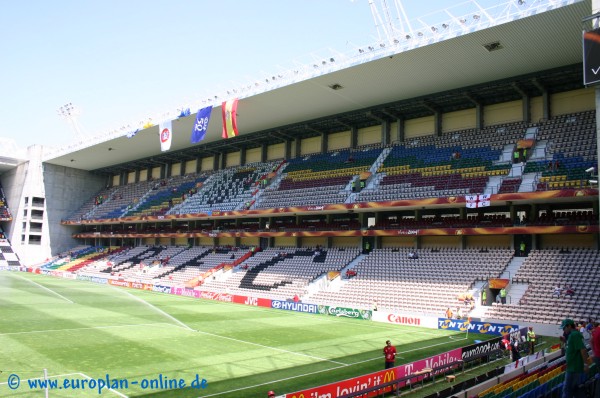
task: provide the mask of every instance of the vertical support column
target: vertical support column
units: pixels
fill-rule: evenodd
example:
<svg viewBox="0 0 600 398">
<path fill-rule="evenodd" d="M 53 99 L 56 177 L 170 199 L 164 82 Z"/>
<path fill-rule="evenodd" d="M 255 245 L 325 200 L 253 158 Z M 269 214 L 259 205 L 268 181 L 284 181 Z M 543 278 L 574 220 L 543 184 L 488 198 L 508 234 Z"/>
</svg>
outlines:
<svg viewBox="0 0 600 398">
<path fill-rule="evenodd" d="M 350 145 L 351 149 L 353 149 L 357 148 L 358 144 L 358 128 L 354 126 L 350 129 Z"/>
<path fill-rule="evenodd" d="M 382 129 L 381 134 L 382 132 L 381 142 L 384 147 L 389 145 L 391 142 L 391 124 L 388 120 L 384 120 L 381 127 Z"/>
<path fill-rule="evenodd" d="M 266 162 L 268 157 L 268 145 L 265 143 L 264 142 L 261 146 L 261 162 Z M 285 155 L 287 159 L 287 152 Z"/>
<path fill-rule="evenodd" d="M 397 120 L 396 135 L 397 141 L 401 143 L 405 141 L 405 118 L 400 116 Z"/>
<path fill-rule="evenodd" d="M 247 149 L 246 146 L 243 146 L 240 150 L 240 166 L 242 166 L 246 164 L 246 153 Z"/>
<path fill-rule="evenodd" d="M 286 140 L 284 143 L 284 147 L 285 147 L 284 151 L 284 155 L 285 159 L 291 159 L 292 157 L 292 141 L 290 140 Z"/>
</svg>

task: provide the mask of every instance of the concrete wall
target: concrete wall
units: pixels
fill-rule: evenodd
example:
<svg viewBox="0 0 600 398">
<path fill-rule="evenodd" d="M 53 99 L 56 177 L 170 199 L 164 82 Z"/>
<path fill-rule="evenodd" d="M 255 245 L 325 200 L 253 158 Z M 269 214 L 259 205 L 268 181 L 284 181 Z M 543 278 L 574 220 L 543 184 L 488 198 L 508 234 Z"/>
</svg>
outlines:
<svg viewBox="0 0 600 398">
<path fill-rule="evenodd" d="M 78 228 L 61 225 L 61 221 L 82 207 L 82 204 L 90 199 L 106 185 L 106 177 L 93 174 L 89 172 L 66 167 L 44 164 L 44 182 L 46 203 L 47 223 L 45 233 L 49 237 L 53 255 L 67 250 L 79 244 L 71 235 Z"/>
</svg>

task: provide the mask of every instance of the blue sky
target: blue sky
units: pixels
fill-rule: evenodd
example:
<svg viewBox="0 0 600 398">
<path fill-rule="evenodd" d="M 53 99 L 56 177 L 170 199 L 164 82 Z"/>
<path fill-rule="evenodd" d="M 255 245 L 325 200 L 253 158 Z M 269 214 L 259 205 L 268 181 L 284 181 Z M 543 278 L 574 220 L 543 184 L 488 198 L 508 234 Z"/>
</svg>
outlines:
<svg viewBox="0 0 600 398">
<path fill-rule="evenodd" d="M 177 109 L 180 105 L 194 102 L 206 95 L 220 90 L 237 87 L 298 64 L 309 64 L 312 58 L 334 55 L 336 51 L 347 54 L 357 48 L 377 41 L 377 29 L 367 0 L 181 0 L 176 2 L 157 0 L 106 0 L 101 2 L 88 0 L 35 0 L 3 2 L 0 18 L 0 116 L 0 145 L 12 139 L 22 148 L 35 144 L 62 146 L 75 140 L 74 130 L 57 112 L 61 106 L 71 102 L 81 111 L 77 119 L 80 129 L 90 137 L 142 120 L 153 113 Z M 403 4 L 410 21 L 454 4 L 449 0 L 404 0 Z"/>
</svg>

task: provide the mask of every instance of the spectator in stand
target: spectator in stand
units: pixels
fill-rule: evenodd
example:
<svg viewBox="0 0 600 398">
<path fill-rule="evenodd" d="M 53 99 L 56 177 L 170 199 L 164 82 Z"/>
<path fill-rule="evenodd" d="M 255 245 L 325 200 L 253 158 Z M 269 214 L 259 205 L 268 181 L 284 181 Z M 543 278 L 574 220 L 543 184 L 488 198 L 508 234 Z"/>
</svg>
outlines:
<svg viewBox="0 0 600 398">
<path fill-rule="evenodd" d="M 453 315 L 453 313 L 449 306 L 445 313 L 446 318 L 448 319 L 452 319 Z"/>
<path fill-rule="evenodd" d="M 593 318 L 589 317 L 587 322 L 587 326 L 586 327 L 588 331 L 590 334 L 591 336 L 591 333 L 595 326 L 594 327 L 594 323 L 595 323 Z"/>
<path fill-rule="evenodd" d="M 503 334 L 503 336 L 501 342 L 501 346 L 504 348 L 505 352 L 510 352 L 510 338 L 509 334 Z"/>
<path fill-rule="evenodd" d="M 562 288 L 557 284 L 554 289 L 552 295 L 558 298 L 560 298 L 561 292 L 562 292 Z"/>
<path fill-rule="evenodd" d="M 591 335 L 587 329 L 587 325 L 585 321 L 583 321 L 578 324 L 578 329 L 581 334 L 582 334 L 585 346 L 587 347 L 590 346 L 591 340 Z"/>
<path fill-rule="evenodd" d="M 519 343 L 517 339 L 518 338 L 513 337 L 510 344 L 511 356 L 512 361 L 514 362 L 518 361 L 521 357 L 519 351 Z"/>
<path fill-rule="evenodd" d="M 567 284 L 565 284 L 565 289 L 564 287 L 565 295 L 566 296 L 568 296 L 573 297 L 575 293 L 574 289 L 569 285 Z"/>
<path fill-rule="evenodd" d="M 392 345 L 390 340 L 386 340 L 386 345 L 383 350 L 383 354 L 385 359 L 385 369 L 388 369 L 394 367 L 395 361 L 396 352 L 396 348 Z"/>
<path fill-rule="evenodd" d="M 578 390 L 578 386 L 585 382 L 591 360 L 588 356 L 587 350 L 584 344 L 583 337 L 577 329 L 573 320 L 569 319 L 564 319 L 561 324 L 566 340 L 565 358 L 566 360 L 566 370 L 563 385 L 563 398 L 574 398 L 582 396 L 583 392 Z"/>
<path fill-rule="evenodd" d="M 600 369 L 600 323 L 596 322 L 595 322 L 594 326 L 591 332 L 591 337 L 592 335 L 591 342 L 592 350 L 594 358 L 594 361 L 596 365 L 597 369 Z"/>
<path fill-rule="evenodd" d="M 526 255 L 526 245 L 524 241 L 521 241 L 519 247 L 520 252 L 520 256 L 522 257 Z"/>
<path fill-rule="evenodd" d="M 529 355 L 530 355 L 534 354 L 536 335 L 534 331 L 532 326 L 529 326 L 527 333 L 527 340 L 529 347 Z"/>
</svg>

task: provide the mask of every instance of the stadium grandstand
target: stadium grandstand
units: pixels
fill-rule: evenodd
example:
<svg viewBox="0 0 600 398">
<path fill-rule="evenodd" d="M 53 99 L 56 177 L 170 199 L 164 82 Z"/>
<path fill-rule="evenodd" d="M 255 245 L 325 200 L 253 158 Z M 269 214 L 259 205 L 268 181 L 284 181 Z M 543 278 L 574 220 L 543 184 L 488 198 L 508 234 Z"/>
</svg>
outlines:
<svg viewBox="0 0 600 398">
<path fill-rule="evenodd" d="M 537 333 L 557 337 L 562 318 L 585 320 L 600 317 L 600 284 L 597 88 L 584 85 L 582 29 L 592 30 L 592 0 L 511 1 L 505 13 L 494 15 L 484 12 L 418 31 L 343 58 L 329 59 L 314 65 L 313 75 L 260 90 L 205 101 L 210 119 L 204 140 L 190 144 L 198 113 L 173 118 L 172 149 L 162 152 L 158 143 L 159 125 L 147 126 L 134 134 L 109 137 L 54 150 L 32 145 L 23 159 L 0 158 L 0 267 L 20 266 L 39 273 L 60 272 L 110 280 L 193 290 L 209 295 L 225 294 L 426 317 L 443 317 L 447 308 L 460 308 L 473 320 L 535 326 Z M 222 120 L 236 115 L 224 110 L 234 102 L 238 109 L 236 132 L 224 139 Z M 544 372 L 559 368 L 560 360 Z"/>
</svg>

